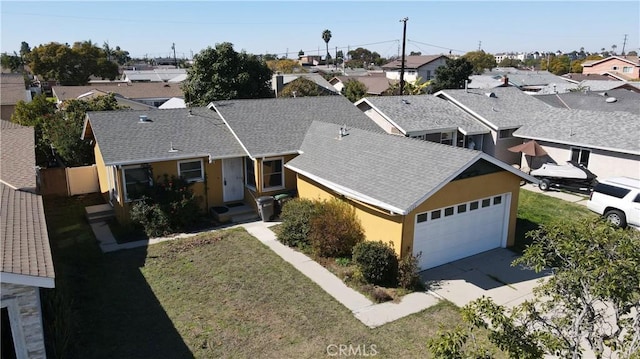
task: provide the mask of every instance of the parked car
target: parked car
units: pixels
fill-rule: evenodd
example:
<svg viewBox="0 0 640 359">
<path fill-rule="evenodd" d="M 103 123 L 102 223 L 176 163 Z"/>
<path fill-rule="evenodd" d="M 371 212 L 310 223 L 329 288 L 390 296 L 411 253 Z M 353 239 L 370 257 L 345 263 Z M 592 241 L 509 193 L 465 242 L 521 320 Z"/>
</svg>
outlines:
<svg viewBox="0 0 640 359">
<path fill-rule="evenodd" d="M 635 179 L 627 177 L 617 177 L 604 180 L 598 183 L 594 188 L 587 203 L 587 207 L 591 210 L 601 215 L 613 224 L 619 227 L 624 227 L 628 225 L 636 226 L 640 227 L 640 179 Z"/>
<path fill-rule="evenodd" d="M 540 168 L 531 171 L 530 174 L 540 180 L 538 185 L 541 190 L 546 191 L 552 187 L 560 187 L 578 190 L 582 189 L 589 190 L 596 184 L 596 176 L 584 166 L 575 162 L 567 161 L 567 165 L 561 165 L 550 163 L 543 164 Z"/>
</svg>

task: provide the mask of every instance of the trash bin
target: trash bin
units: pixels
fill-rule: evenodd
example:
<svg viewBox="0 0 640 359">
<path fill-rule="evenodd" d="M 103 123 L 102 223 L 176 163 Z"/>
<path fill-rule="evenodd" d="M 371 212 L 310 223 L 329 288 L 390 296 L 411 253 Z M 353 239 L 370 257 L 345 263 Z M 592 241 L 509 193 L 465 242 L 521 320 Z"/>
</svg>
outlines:
<svg viewBox="0 0 640 359">
<path fill-rule="evenodd" d="M 274 196 L 275 204 L 275 214 L 276 216 L 280 215 L 280 214 L 285 203 L 291 199 L 293 198 L 287 193 L 283 193 Z"/>
<path fill-rule="evenodd" d="M 271 196 L 263 196 L 257 198 L 256 201 L 259 213 L 261 217 L 264 222 L 270 221 L 274 215 L 274 198 Z"/>
</svg>

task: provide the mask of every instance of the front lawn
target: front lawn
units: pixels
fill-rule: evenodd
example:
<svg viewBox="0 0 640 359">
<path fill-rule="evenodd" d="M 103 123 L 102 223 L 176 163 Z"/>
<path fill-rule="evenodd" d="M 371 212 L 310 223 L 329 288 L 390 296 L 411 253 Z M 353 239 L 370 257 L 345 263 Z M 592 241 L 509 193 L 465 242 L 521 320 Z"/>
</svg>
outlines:
<svg viewBox="0 0 640 359">
<path fill-rule="evenodd" d="M 70 307 L 65 318 L 70 345 L 66 348 L 64 357 L 79 358 L 113 358 L 308 357 L 327 357 L 327 346 L 331 350 L 340 345 L 361 346 L 371 353 L 374 345 L 379 357 L 429 357 L 425 343 L 441 327 L 450 328 L 461 322 L 457 307 L 446 302 L 375 329 L 370 329 L 354 317 L 352 313 L 303 275 L 242 229 L 226 230 L 137 249 L 101 254 L 82 213 L 82 198 L 45 202 L 56 267 L 56 283 Z"/>
<path fill-rule="evenodd" d="M 540 225 L 550 224 L 555 221 L 570 221 L 582 219 L 588 220 L 597 218 L 597 215 L 589 210 L 584 205 L 572 203 L 545 195 L 526 190 L 521 189 L 519 194 L 518 213 L 517 217 L 516 234 L 514 250 L 521 252 L 530 242 L 525 236 L 527 231 L 538 229 Z"/>
</svg>

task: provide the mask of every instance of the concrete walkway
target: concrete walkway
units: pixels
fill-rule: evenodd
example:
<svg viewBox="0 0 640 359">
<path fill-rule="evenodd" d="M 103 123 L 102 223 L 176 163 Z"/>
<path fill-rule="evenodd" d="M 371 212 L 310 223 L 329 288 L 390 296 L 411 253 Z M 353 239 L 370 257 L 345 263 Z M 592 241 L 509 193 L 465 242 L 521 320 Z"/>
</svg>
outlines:
<svg viewBox="0 0 640 359">
<path fill-rule="evenodd" d="M 423 292 L 415 292 L 404 296 L 399 303 L 388 302 L 379 304 L 375 304 L 362 294 L 349 287 L 340 279 L 328 270 L 307 256 L 277 241 L 275 234 L 269 228 L 278 222 L 268 222 L 256 221 L 236 225 L 224 228 L 243 227 L 249 233 L 298 270 L 318 285 L 330 295 L 352 312 L 356 318 L 369 327 L 374 328 L 390 322 L 421 311 L 438 303 L 440 299 L 434 294 Z M 187 234 L 181 234 L 174 236 L 118 244 L 105 221 L 91 224 L 92 229 L 99 243 L 101 250 L 106 253 L 126 249 L 136 248 L 167 241 L 195 236 L 201 233 Z"/>
<path fill-rule="evenodd" d="M 581 194 L 564 192 L 553 188 L 547 191 L 543 191 L 538 188 L 538 186 L 531 183 L 528 183 L 521 187 L 521 188 L 529 191 L 542 194 L 548 196 L 564 200 L 568 202 L 584 205 L 586 206 L 587 202 L 589 198 L 587 194 L 583 195 Z"/>
</svg>

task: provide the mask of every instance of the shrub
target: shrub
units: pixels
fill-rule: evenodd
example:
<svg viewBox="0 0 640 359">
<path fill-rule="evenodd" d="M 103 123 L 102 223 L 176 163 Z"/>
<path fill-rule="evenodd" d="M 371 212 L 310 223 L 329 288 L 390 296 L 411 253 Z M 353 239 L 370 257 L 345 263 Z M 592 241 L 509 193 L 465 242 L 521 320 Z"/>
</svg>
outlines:
<svg viewBox="0 0 640 359">
<path fill-rule="evenodd" d="M 322 202 L 318 212 L 311 218 L 311 226 L 309 236 L 309 242 L 315 255 L 323 257 L 345 257 L 350 256 L 354 246 L 364 240 L 364 234 L 361 226 L 355 214 L 355 210 L 346 203 L 338 199 L 330 199 L 332 200 Z"/>
<path fill-rule="evenodd" d="M 195 196 L 190 188 L 192 184 L 181 178 L 173 176 L 164 175 L 164 182 L 159 177 L 156 183 L 145 195 L 141 200 L 134 203 L 130 212 L 132 221 L 141 225 L 148 237 L 154 237 L 162 236 L 186 229 L 195 224 L 199 217 L 200 209 L 198 202 L 199 198 Z"/>
<path fill-rule="evenodd" d="M 277 235 L 277 239 L 284 244 L 289 246 L 304 247 L 309 245 L 308 236 L 310 232 L 312 218 L 318 211 L 319 207 L 319 203 L 307 199 L 295 198 L 285 203 L 280 214 L 280 218 L 282 222 Z"/>
<path fill-rule="evenodd" d="M 353 249 L 353 260 L 365 281 L 378 285 L 395 286 L 398 273 L 398 260 L 394 250 L 391 246 L 386 244 L 381 241 L 375 242 L 371 241 L 368 241 L 357 244 Z"/>
<path fill-rule="evenodd" d="M 420 279 L 419 272 L 419 267 L 418 265 L 421 254 L 420 252 L 416 257 L 410 254 L 406 255 L 399 260 L 398 267 L 398 286 L 407 289 L 416 289 L 422 287 L 422 283 Z"/>
</svg>

